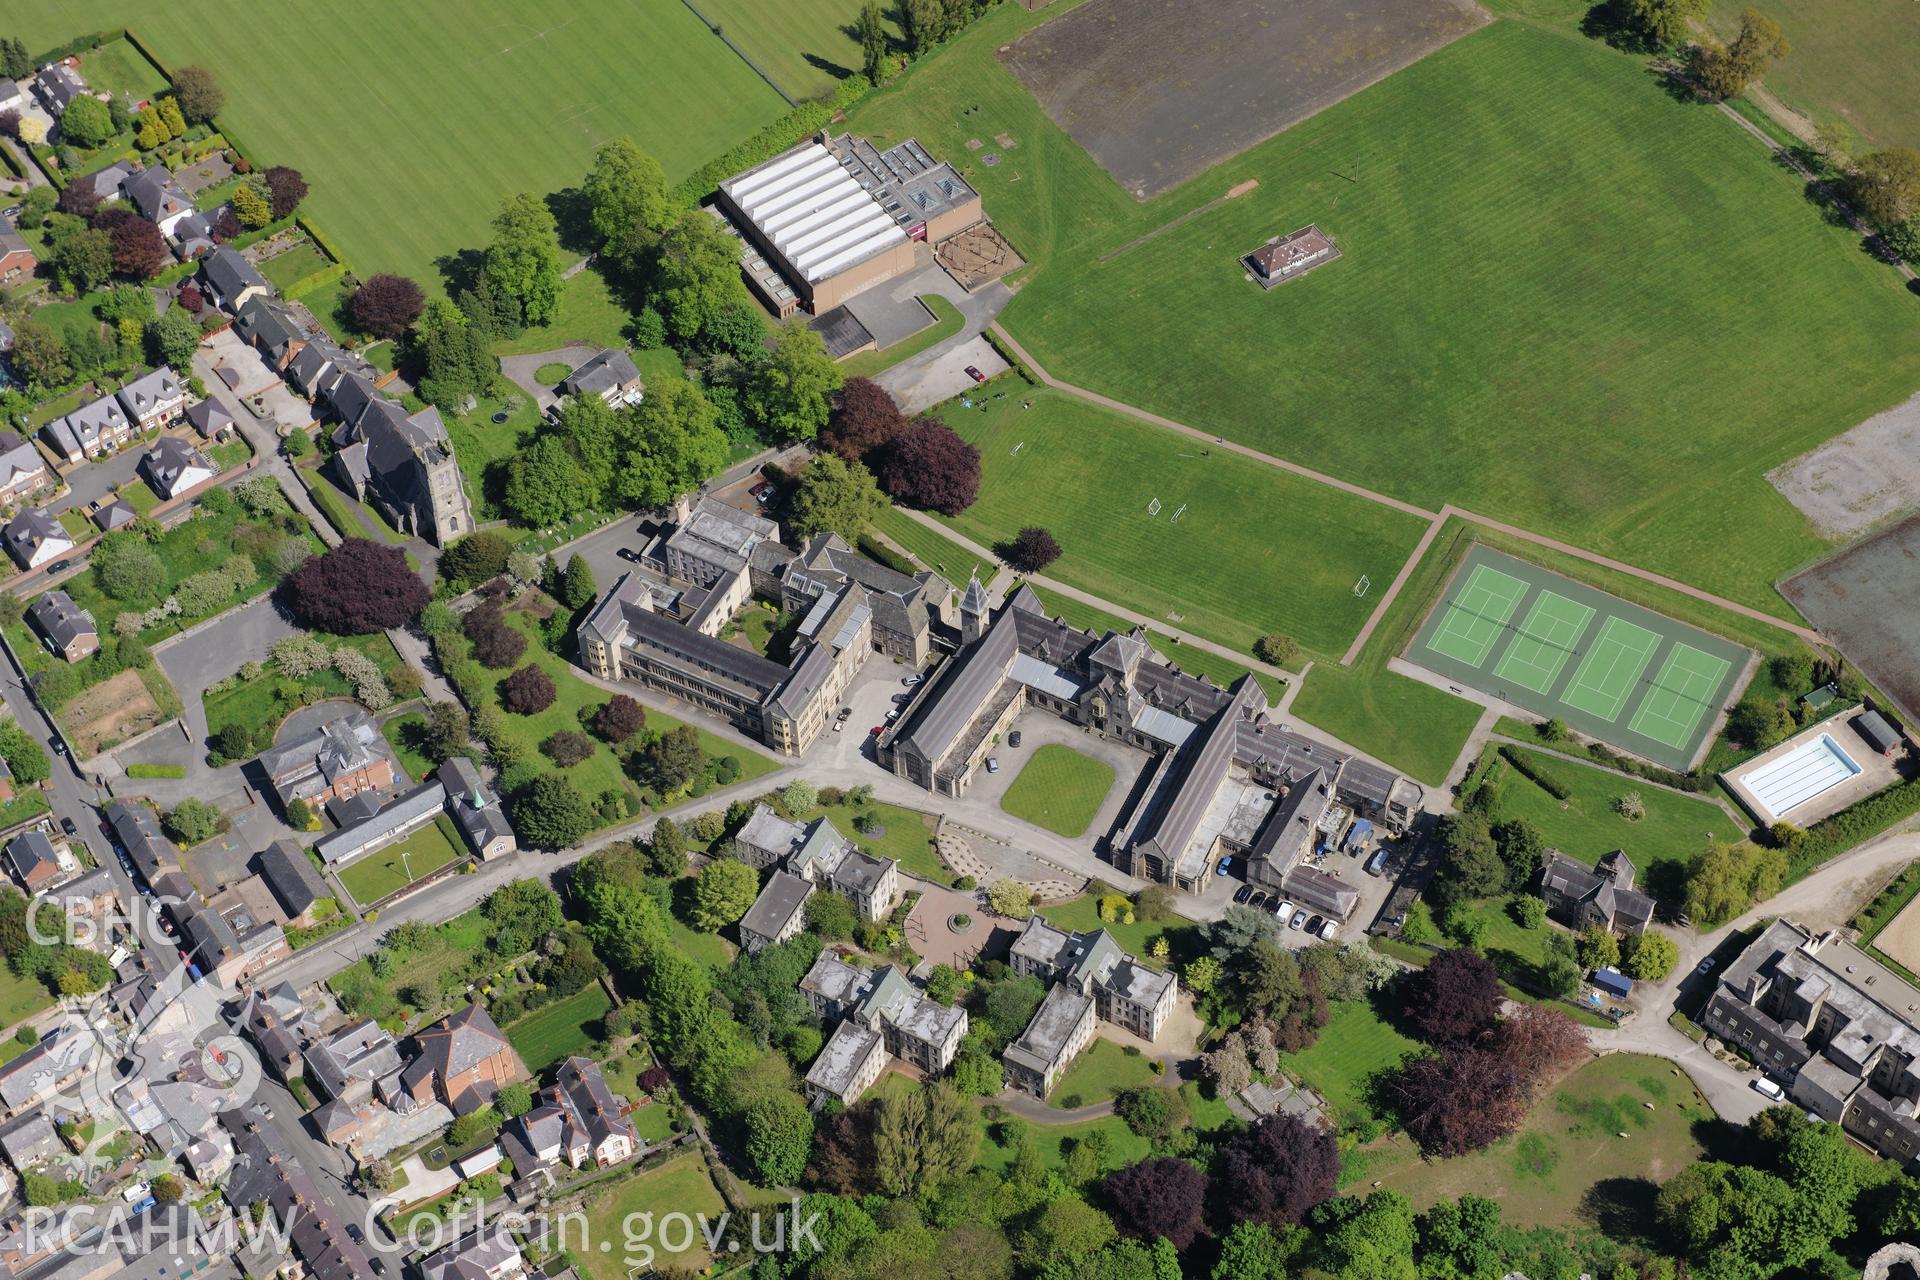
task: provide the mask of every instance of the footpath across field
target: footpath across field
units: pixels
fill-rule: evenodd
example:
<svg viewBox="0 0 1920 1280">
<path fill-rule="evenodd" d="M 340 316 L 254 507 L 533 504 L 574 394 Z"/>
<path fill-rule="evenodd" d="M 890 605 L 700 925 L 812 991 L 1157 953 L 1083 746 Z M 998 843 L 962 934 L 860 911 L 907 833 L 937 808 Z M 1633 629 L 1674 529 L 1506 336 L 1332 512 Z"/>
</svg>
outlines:
<svg viewBox="0 0 1920 1280">
<path fill-rule="evenodd" d="M 1562 718 L 1579 731 L 1668 767 L 1686 770 L 1697 760 L 1753 654 L 1742 647 L 1502 553 L 1478 545 L 1470 551 L 1406 654 L 1408 661 L 1542 716 Z"/>
</svg>

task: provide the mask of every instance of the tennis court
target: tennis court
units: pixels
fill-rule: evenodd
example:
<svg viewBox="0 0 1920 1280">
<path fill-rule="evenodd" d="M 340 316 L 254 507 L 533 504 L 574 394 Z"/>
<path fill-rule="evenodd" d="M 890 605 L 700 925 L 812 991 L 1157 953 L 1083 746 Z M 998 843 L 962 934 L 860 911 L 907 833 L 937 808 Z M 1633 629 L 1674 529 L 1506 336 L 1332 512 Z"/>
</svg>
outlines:
<svg viewBox="0 0 1920 1280">
<path fill-rule="evenodd" d="M 1580 732 L 1669 768 L 1689 769 L 1704 749 L 1754 655 L 1740 646 L 1516 558 L 1476 544 L 1469 552 L 1406 654 L 1406 659 L 1454 682 L 1477 689 L 1542 718 L 1560 718 Z"/>
</svg>

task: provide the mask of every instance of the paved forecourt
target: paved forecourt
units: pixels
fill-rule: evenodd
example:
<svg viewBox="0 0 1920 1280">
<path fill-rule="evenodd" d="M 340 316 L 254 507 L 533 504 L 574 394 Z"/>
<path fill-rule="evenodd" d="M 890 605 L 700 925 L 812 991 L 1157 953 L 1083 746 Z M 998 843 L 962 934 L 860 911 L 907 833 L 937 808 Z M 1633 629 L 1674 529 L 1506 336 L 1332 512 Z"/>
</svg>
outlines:
<svg viewBox="0 0 1920 1280">
<path fill-rule="evenodd" d="M 1477 544 L 1470 550 L 1405 655 L 1408 661 L 1544 717 L 1559 717 L 1579 731 L 1667 767 L 1689 769 L 1702 752 L 1752 655 L 1748 649 L 1505 554 Z"/>
</svg>

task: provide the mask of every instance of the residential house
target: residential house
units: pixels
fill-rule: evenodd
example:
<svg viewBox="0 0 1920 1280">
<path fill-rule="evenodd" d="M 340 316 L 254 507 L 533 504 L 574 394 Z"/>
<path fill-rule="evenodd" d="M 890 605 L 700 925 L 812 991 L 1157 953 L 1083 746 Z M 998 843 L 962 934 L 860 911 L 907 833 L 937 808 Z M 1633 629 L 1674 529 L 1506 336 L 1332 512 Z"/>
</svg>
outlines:
<svg viewBox="0 0 1920 1280">
<path fill-rule="evenodd" d="M 554 389 L 559 397 L 597 396 L 612 408 L 639 403 L 643 395 L 643 382 L 635 364 L 626 351 L 610 348 L 601 351 L 570 372 Z"/>
<path fill-rule="evenodd" d="M 0 217 L 0 285 L 13 285 L 31 276 L 37 265 L 37 258 L 26 240 L 10 220 Z"/>
<path fill-rule="evenodd" d="M 118 397 L 135 429 L 144 432 L 164 427 L 181 417 L 186 407 L 189 395 L 170 367 L 163 365 L 120 388 Z"/>
<path fill-rule="evenodd" d="M 82 1073 L 97 1066 L 91 1035 L 56 1031 L 5 1064 L 0 1064 L 0 1114 L 16 1115 L 52 1097 L 79 1078 Z"/>
<path fill-rule="evenodd" d="M 410 416 L 400 404 L 381 395 L 368 378 L 351 373 L 332 384 L 327 400 L 340 421 L 331 438 L 338 448 L 334 466 L 355 496 L 378 507 L 396 528 L 442 546 L 473 529 L 473 518 L 451 441 L 437 410 L 430 406 Z"/>
<path fill-rule="evenodd" d="M 810 881 L 783 871 L 776 871 L 738 924 L 742 945 L 751 954 L 794 938 L 804 927 L 804 906 L 815 887 Z"/>
<path fill-rule="evenodd" d="M 1030 917 L 1009 953 L 1009 965 L 1019 976 L 1032 976 L 1050 984 L 1066 983 L 1093 997 L 1097 1016 L 1147 1041 L 1157 1040 L 1175 1002 L 1176 986 L 1172 973 L 1141 965 L 1104 929 L 1083 933 L 1064 932 L 1038 915 Z"/>
<path fill-rule="evenodd" d="M 325 1197 L 299 1157 L 262 1108 L 224 1112 L 219 1122 L 231 1133 L 235 1155 L 223 1192 L 236 1214 L 247 1215 L 262 1203 L 288 1233 L 289 1242 L 312 1280 L 380 1280 L 363 1245 L 348 1234 L 347 1224 L 332 1201 Z M 268 1264 L 268 1272 L 284 1269 Z"/>
<path fill-rule="evenodd" d="M 1052 986 L 1022 1035 L 1002 1053 L 1007 1085 L 1044 1099 L 1075 1057 L 1092 1039 L 1097 1022 L 1093 999 L 1067 984 Z"/>
<path fill-rule="evenodd" d="M 491 1101 L 502 1085 L 527 1079 L 529 1074 L 519 1056 L 480 1004 L 473 1003 L 416 1034 L 414 1057 L 402 1071 L 401 1087 L 420 1104 L 439 1100 L 459 1114 L 466 1114 Z"/>
<path fill-rule="evenodd" d="M 210 443 L 219 441 L 232 434 L 235 428 L 234 416 L 217 400 L 210 398 L 191 405 L 183 415 L 202 440 Z"/>
<path fill-rule="evenodd" d="M 140 166 L 128 160 L 119 160 L 102 168 L 74 179 L 72 185 L 90 189 L 101 203 L 126 198 L 128 182 L 140 171 Z"/>
<path fill-rule="evenodd" d="M 155 442 L 142 459 L 141 466 L 150 485 L 162 500 L 175 498 L 214 478 L 218 473 L 216 466 L 209 457 L 180 437 L 165 436 Z"/>
<path fill-rule="evenodd" d="M 78 871 L 78 863 L 65 843 L 56 847 L 43 830 L 29 829 L 16 836 L 7 844 L 5 852 L 9 866 L 15 878 L 30 896 L 47 889 Z"/>
<path fill-rule="evenodd" d="M 609 1090 L 599 1066 L 588 1058 L 569 1057 L 558 1070 L 555 1084 L 538 1095 L 534 1108 L 511 1123 L 510 1132 L 542 1168 L 562 1161 L 574 1169 L 589 1167 L 604 1168 L 630 1160 L 639 1153 L 642 1144 L 631 1122 L 625 1117 L 626 1102 Z"/>
<path fill-rule="evenodd" d="M 109 532 L 128 527 L 136 523 L 139 517 L 129 502 L 123 498 L 116 498 L 112 501 L 99 504 L 92 513 L 92 522 L 103 532 Z"/>
<path fill-rule="evenodd" d="M 1784 918 L 1772 922 L 1718 975 L 1700 1018 L 1708 1031 L 1743 1054 L 1783 1088 L 1796 1106 L 1819 1118 L 1839 1124 L 1851 1138 L 1912 1170 L 1920 1159 L 1920 988 L 1834 929 L 1820 934 Z"/>
<path fill-rule="evenodd" d="M 331 871 L 337 871 L 367 855 L 395 844 L 435 821 L 445 809 L 447 796 L 444 787 L 438 780 L 431 780 L 397 796 L 369 816 L 361 817 L 320 838 L 311 847 Z M 373 793 L 362 793 L 351 798 L 355 803 L 370 798 Z"/>
<path fill-rule="evenodd" d="M 97 629 L 91 613 L 77 606 L 64 590 L 54 589 L 41 594 L 27 607 L 26 616 L 49 650 L 71 664 L 92 654 L 100 648 Z"/>
<path fill-rule="evenodd" d="M 517 847 L 516 837 L 504 814 L 498 795 L 488 787 L 472 760 L 465 756 L 453 756 L 441 764 L 436 775 L 446 792 L 446 807 L 473 853 L 483 861 L 513 852 Z"/>
<path fill-rule="evenodd" d="M 28 106 L 28 91 L 12 78 L 0 77 L 0 112 L 24 113 Z"/>
<path fill-rule="evenodd" d="M 168 873 L 180 871 L 180 849 L 161 832 L 152 810 L 144 804 L 134 804 L 116 797 L 102 811 L 107 821 L 111 838 L 150 886 Z"/>
<path fill-rule="evenodd" d="M 378 376 L 372 366 L 360 356 L 343 348 L 322 333 L 311 337 L 286 366 L 284 373 L 297 389 L 310 400 L 317 400 L 329 394 L 339 379 L 352 374 L 371 381 Z"/>
<path fill-rule="evenodd" d="M 43 430 L 43 435 L 60 455 L 70 463 L 76 464 L 119 448 L 133 438 L 135 426 L 115 395 L 107 395 L 82 408 L 50 422 Z"/>
<path fill-rule="evenodd" d="M 397 1040 L 369 1017 L 338 1029 L 305 1049 L 306 1077 L 323 1098 L 355 1107 L 375 1097 L 376 1087 L 400 1073 L 405 1065 Z"/>
<path fill-rule="evenodd" d="M 172 173 L 165 165 L 156 164 L 142 170 L 126 182 L 126 196 L 142 216 L 157 226 L 171 240 L 181 220 L 195 213 L 193 202 L 174 180 Z"/>
<path fill-rule="evenodd" d="M 261 1059 L 282 1082 L 305 1076 L 304 1055 L 306 1048 L 319 1038 L 318 1025 L 289 984 L 282 982 L 270 988 L 257 989 L 246 996 L 241 1024 L 258 1049 Z"/>
<path fill-rule="evenodd" d="M 229 246 L 219 246 L 201 259 L 200 275 L 208 295 L 215 303 L 230 314 L 236 314 L 249 301 L 259 295 L 272 295 L 272 288 L 244 256 Z"/>
<path fill-rule="evenodd" d="M 0 530 L 0 539 L 4 539 L 9 552 L 22 568 L 35 569 L 73 551 L 76 544 L 56 518 L 39 508 L 27 508 Z"/>
<path fill-rule="evenodd" d="M 312 913 L 317 903 L 331 899 L 331 892 L 306 853 L 293 839 L 281 839 L 270 844 L 255 857 L 257 872 L 278 903 L 289 924 L 304 925 L 312 923 Z"/>
<path fill-rule="evenodd" d="M 255 349 L 269 368 L 282 375 L 314 336 L 290 306 L 270 294 L 255 294 L 238 308 L 233 327 L 234 334 Z"/>
<path fill-rule="evenodd" d="M 0 505 L 12 505 L 37 492 L 54 487 L 55 480 L 43 457 L 35 446 L 10 430 L 0 430 Z"/>
<path fill-rule="evenodd" d="M 1651 923 L 1656 904 L 1653 898 L 1634 889 L 1635 868 L 1622 849 L 1603 855 L 1591 870 L 1551 848 L 1543 858 L 1540 893 L 1550 914 L 1577 931 L 1596 926 L 1622 933 L 1639 934 Z"/>
<path fill-rule="evenodd" d="M 826 1022 L 840 1022 L 810 1069 L 805 1085 L 810 1099 L 817 1107 L 832 1099 L 848 1105 L 878 1078 L 889 1056 L 900 1058 L 925 1075 L 937 1075 L 949 1068 L 969 1025 L 965 1009 L 950 1008 L 928 998 L 897 968 L 890 965 L 871 970 L 849 963 L 830 952 L 821 953 L 799 985 L 814 1014 Z"/>
<path fill-rule="evenodd" d="M 68 1149 L 59 1136 L 46 1108 L 38 1108 L 0 1124 L 0 1151 L 15 1170 L 23 1175 L 51 1161 L 68 1154 Z"/>
<path fill-rule="evenodd" d="M 273 919 L 258 915 L 242 903 L 237 911 L 231 903 L 225 915 L 188 885 L 185 892 L 169 894 L 168 911 L 177 927 L 182 950 L 187 952 L 190 966 L 227 987 L 236 987 L 292 953 L 282 927 Z"/>
<path fill-rule="evenodd" d="M 172 229 L 174 255 L 180 262 L 188 262 L 200 258 L 217 247 L 212 221 L 206 213 L 194 211 L 179 219 Z"/>
<path fill-rule="evenodd" d="M 397 775 L 380 730 L 365 713 L 356 709 L 307 737 L 261 754 L 258 763 L 283 807 L 298 798 L 310 805 L 321 805 L 331 798 L 393 787 Z"/>
<path fill-rule="evenodd" d="M 419 1264 L 421 1280 L 516 1280 L 526 1274 L 525 1259 L 504 1224 L 492 1223 L 475 1229 L 446 1247 L 424 1258 Z"/>
<path fill-rule="evenodd" d="M 86 82 L 77 70 L 77 59 L 67 59 L 51 63 L 41 69 L 34 79 L 34 90 L 47 112 L 57 120 L 74 99 L 89 92 Z"/>
<path fill-rule="evenodd" d="M 64 912 L 72 929 L 75 943 L 103 953 L 112 951 L 114 933 L 123 919 L 125 911 L 111 874 L 102 866 L 48 890 L 45 897 Z"/>
</svg>

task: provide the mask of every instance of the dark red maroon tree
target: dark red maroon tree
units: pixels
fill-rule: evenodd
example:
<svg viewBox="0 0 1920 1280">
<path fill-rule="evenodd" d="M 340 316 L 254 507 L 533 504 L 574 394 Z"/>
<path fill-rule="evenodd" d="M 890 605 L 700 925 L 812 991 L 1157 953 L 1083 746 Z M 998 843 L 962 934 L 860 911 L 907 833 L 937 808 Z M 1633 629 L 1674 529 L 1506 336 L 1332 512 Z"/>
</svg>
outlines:
<svg viewBox="0 0 1920 1280">
<path fill-rule="evenodd" d="M 876 1164 L 872 1135 L 876 1126 L 877 1103 L 870 1099 L 858 1103 L 834 1116 L 822 1119 L 816 1127 L 813 1151 L 806 1172 L 807 1184 L 844 1196 L 858 1196 L 874 1189 L 872 1170 Z"/>
<path fill-rule="evenodd" d="M 425 298 L 420 286 L 408 277 L 382 273 L 371 277 L 354 292 L 349 305 L 354 323 L 363 331 L 375 337 L 392 339 L 400 336 L 417 320 L 423 310 Z"/>
<path fill-rule="evenodd" d="M 310 627 L 334 634 L 365 634 L 411 624 L 431 598 L 425 582 L 409 568 L 401 549 L 363 539 L 348 539 L 325 553 L 311 557 L 288 577 L 285 598 L 298 617 Z"/>
<path fill-rule="evenodd" d="M 553 681 L 540 667 L 530 664 L 518 669 L 500 683 L 501 704 L 510 712 L 522 715 L 533 715 L 548 708 L 555 701 L 557 692 Z"/>
<path fill-rule="evenodd" d="M 84 219 L 91 220 L 101 204 L 101 197 L 90 182 L 77 182 L 62 190 L 56 202 L 56 210 Z"/>
<path fill-rule="evenodd" d="M 616 694 L 597 710 L 593 719 L 593 731 L 603 740 L 613 744 L 623 743 L 646 725 L 646 713 L 644 707 L 628 695 Z"/>
<path fill-rule="evenodd" d="M 525 634 L 508 625 L 498 601 L 488 601 L 469 611 L 462 621 L 463 630 L 472 645 L 473 656 L 485 666 L 502 670 L 513 666 L 525 653 L 528 643 Z"/>
<path fill-rule="evenodd" d="M 938 419 L 921 417 L 895 439 L 885 452 L 879 474 L 880 486 L 893 498 L 909 505 L 953 516 L 965 510 L 977 497 L 980 479 L 980 455 L 978 449 L 964 440 Z"/>
<path fill-rule="evenodd" d="M 211 237 L 218 243 L 226 243 L 242 234 L 243 229 L 236 214 L 230 205 L 223 205 L 214 215 L 210 228 Z"/>
<path fill-rule="evenodd" d="M 1039 573 L 1061 556 L 1063 550 L 1045 527 L 1029 526 L 1022 529 L 1003 549 L 1003 556 L 1013 568 L 1024 573 Z"/>
<path fill-rule="evenodd" d="M 1520 1003 L 1484 1036 L 1484 1046 L 1499 1055 L 1531 1085 L 1549 1076 L 1558 1068 L 1588 1057 L 1591 1051 L 1584 1030 L 1562 1011 L 1550 1007 Z"/>
<path fill-rule="evenodd" d="M 117 273 L 142 280 L 150 278 L 174 260 L 164 236 L 156 225 L 130 210 L 112 209 L 99 214 L 93 220 L 96 227 L 106 230 L 111 238 L 113 268 Z"/>
<path fill-rule="evenodd" d="M 14 110 L 0 111 L 0 136 L 4 136 L 10 139 L 18 140 L 21 121 L 19 113 Z"/>
<path fill-rule="evenodd" d="M 1425 968 L 1411 972 L 1402 981 L 1402 1001 L 1407 1016 L 1424 1038 L 1438 1044 L 1468 1043 L 1490 1028 L 1498 1015 L 1502 996 L 1498 975 L 1485 957 L 1465 947 L 1439 953 Z"/>
<path fill-rule="evenodd" d="M 1220 1187 L 1229 1191 L 1224 1210 L 1233 1221 L 1255 1221 L 1277 1226 L 1299 1222 L 1312 1207 L 1334 1195 L 1339 1171 L 1339 1154 L 1333 1135 L 1290 1114 L 1269 1115 L 1233 1137 L 1222 1154 Z"/>
<path fill-rule="evenodd" d="M 1529 1093 L 1525 1078 L 1501 1054 L 1479 1047 L 1451 1046 L 1439 1052 L 1410 1060 L 1388 1076 L 1383 1089 L 1403 1128 L 1429 1158 L 1448 1158 L 1478 1150 L 1515 1131 L 1526 1115 Z"/>
<path fill-rule="evenodd" d="M 177 295 L 177 302 L 187 310 L 196 314 L 204 310 L 206 305 L 204 296 L 198 286 L 192 283 L 187 283 L 181 287 Z"/>
<path fill-rule="evenodd" d="M 907 421 L 889 392 L 871 380 L 863 377 L 851 377 L 843 387 L 828 423 L 819 438 L 821 445 L 850 462 L 862 461 L 888 445 L 907 427 Z"/>
<path fill-rule="evenodd" d="M 1101 1194 L 1123 1236 L 1148 1242 L 1164 1237 L 1180 1250 L 1188 1248 L 1200 1231 L 1209 1183 L 1207 1175 L 1189 1162 L 1172 1156 L 1147 1159 L 1109 1175 L 1100 1185 Z"/>
<path fill-rule="evenodd" d="M 277 220 L 287 217 L 297 208 L 308 192 L 308 186 L 299 170 L 284 166 L 273 166 L 265 170 L 263 175 L 268 187 L 271 218 Z"/>
</svg>

